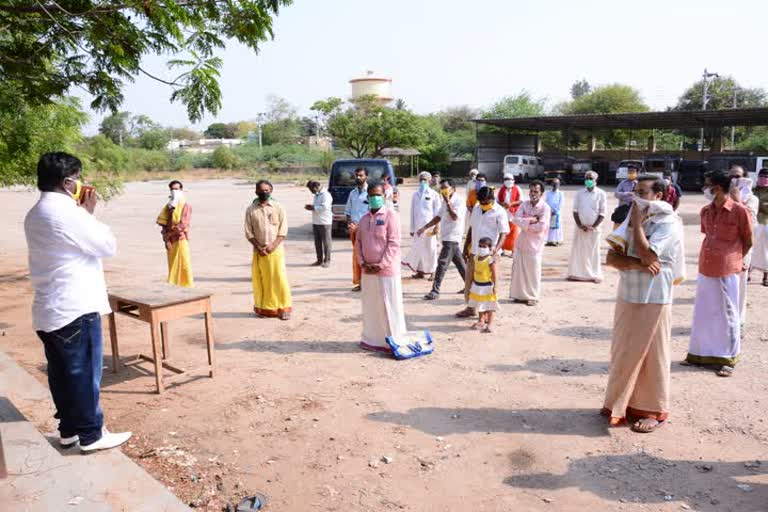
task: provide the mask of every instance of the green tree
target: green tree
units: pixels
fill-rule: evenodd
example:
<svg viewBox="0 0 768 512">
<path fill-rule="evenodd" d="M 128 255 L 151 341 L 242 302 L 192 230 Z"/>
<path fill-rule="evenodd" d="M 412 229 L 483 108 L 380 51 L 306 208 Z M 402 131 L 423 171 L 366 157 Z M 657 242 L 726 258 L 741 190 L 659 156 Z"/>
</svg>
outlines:
<svg viewBox="0 0 768 512">
<path fill-rule="evenodd" d="M 36 179 L 36 165 L 41 154 L 50 151 L 69 151 L 74 153 L 76 145 L 81 139 L 81 128 L 89 117 L 82 111 L 78 100 L 74 98 L 60 98 L 53 102 L 43 105 L 30 105 L 22 100 L 11 85 L 5 84 L 0 89 L 0 187 L 16 184 L 33 184 Z"/>
<path fill-rule="evenodd" d="M 311 108 L 327 115 L 327 129 L 338 145 L 346 149 L 356 158 L 363 158 L 369 156 L 380 156 L 382 149 L 389 147 L 417 147 L 424 142 L 425 136 L 422 124 L 418 116 L 407 110 L 398 110 L 384 107 L 372 96 L 360 98 L 345 107 L 342 101 L 337 98 L 332 98 L 316 102 Z"/>
<path fill-rule="evenodd" d="M 183 127 L 179 128 L 170 128 L 170 134 L 173 139 L 184 140 L 198 140 L 202 138 L 202 134 L 199 132 L 190 128 Z"/>
<path fill-rule="evenodd" d="M 235 131 L 233 126 L 219 122 L 210 124 L 203 134 L 209 138 L 226 138 L 228 139 L 235 138 Z"/>
<path fill-rule="evenodd" d="M 639 91 L 628 85 L 620 84 L 612 84 L 594 88 L 592 91 L 575 99 L 564 108 L 564 114 L 586 114 L 640 112 L 646 112 L 650 109 L 643 101 Z"/>
<path fill-rule="evenodd" d="M 189 119 L 198 122 L 206 112 L 215 114 L 221 107 L 221 93 L 218 81 L 222 60 L 214 54 L 225 46 L 225 40 L 233 39 L 258 52 L 261 43 L 273 37 L 273 18 L 282 6 L 290 5 L 291 0 L 260 0 L 238 1 L 212 0 L 75 0 L 41 1 L 20 0 L 0 3 L 0 83 L 17 88 L 24 102 L 33 106 L 48 103 L 63 95 L 72 87 L 81 87 L 95 97 L 90 106 L 95 110 L 110 109 L 116 112 L 123 100 L 122 91 L 125 83 L 141 73 L 172 87 L 171 101 L 180 101 L 186 106 Z M 169 68 L 180 68 L 178 76 L 168 79 L 158 77 L 141 66 L 143 58 L 152 55 L 169 55 Z"/>
<path fill-rule="evenodd" d="M 507 96 L 498 101 L 490 106 L 489 109 L 482 113 L 482 118 L 487 119 L 511 118 L 520 117 L 532 117 L 544 115 L 546 108 L 546 101 L 543 99 L 534 99 L 528 91 L 523 90 L 516 95 Z"/>
<path fill-rule="evenodd" d="M 137 138 L 137 142 L 139 147 L 150 150 L 165 150 L 171 139 L 171 134 L 170 130 L 158 126 L 143 130 Z"/>
<path fill-rule="evenodd" d="M 437 113 L 436 116 L 443 128 L 448 133 L 457 132 L 470 130 L 474 131 L 474 125 L 473 121 L 481 116 L 481 112 L 471 107 L 465 105 L 461 106 L 447 108 Z"/>
<path fill-rule="evenodd" d="M 588 94 L 592 91 L 592 87 L 586 79 L 582 79 L 577 81 L 572 85 L 570 90 L 572 99 L 577 99 Z"/>
<path fill-rule="evenodd" d="M 109 138 L 112 142 L 121 146 L 129 140 L 130 136 L 130 120 L 131 116 L 130 112 L 118 112 L 112 113 L 104 117 L 99 126 L 99 132 Z"/>
</svg>

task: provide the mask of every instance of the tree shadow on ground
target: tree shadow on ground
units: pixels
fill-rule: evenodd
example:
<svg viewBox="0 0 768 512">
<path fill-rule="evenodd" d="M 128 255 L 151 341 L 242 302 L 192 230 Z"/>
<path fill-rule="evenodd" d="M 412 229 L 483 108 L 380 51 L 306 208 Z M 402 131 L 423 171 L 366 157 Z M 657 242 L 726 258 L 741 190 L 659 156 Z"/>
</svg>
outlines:
<svg viewBox="0 0 768 512">
<path fill-rule="evenodd" d="M 565 474 L 541 473 L 513 475 L 504 480 L 505 484 L 518 489 L 556 490 L 572 487 L 594 494 L 605 500 L 626 503 L 648 503 L 659 504 L 671 501 L 684 501 L 697 510 L 764 510 L 768 501 L 768 485 L 748 480 L 739 481 L 738 477 L 748 477 L 768 473 L 768 464 L 756 461 L 726 462 L 691 460 L 669 460 L 642 453 L 618 455 L 590 456 L 570 461 Z M 749 484 L 746 492 L 736 486 Z"/>
<path fill-rule="evenodd" d="M 196 282 L 209 282 L 216 283 L 214 282 L 229 283 L 234 283 L 245 282 L 250 283 L 252 278 L 247 276 L 229 277 L 199 277 L 197 276 L 194 278 Z"/>
<path fill-rule="evenodd" d="M 477 432 L 492 432 L 559 435 L 573 435 L 587 437 L 600 437 L 609 435 L 607 422 L 596 409 L 529 409 L 513 410 L 493 408 L 452 408 L 425 407 L 412 409 L 404 413 L 389 411 L 367 414 L 369 420 L 408 426 L 432 435 L 439 436 Z"/>
<path fill-rule="evenodd" d="M 350 353 L 371 354 L 358 346 L 359 341 L 266 341 L 244 340 L 242 341 L 227 343 L 217 343 L 217 351 L 235 350 L 239 350 L 247 352 L 269 352 L 279 354 L 314 353 Z"/>
<path fill-rule="evenodd" d="M 582 338 L 600 340 L 610 340 L 612 337 L 612 329 L 596 326 L 569 326 L 552 329 L 548 332 L 553 335 L 571 338 Z"/>
<path fill-rule="evenodd" d="M 524 365 L 511 365 L 497 364 L 488 366 L 489 370 L 508 373 L 525 371 L 547 375 L 558 376 L 566 376 L 608 375 L 608 362 L 589 361 L 578 359 L 566 359 L 542 358 L 529 360 Z"/>
</svg>

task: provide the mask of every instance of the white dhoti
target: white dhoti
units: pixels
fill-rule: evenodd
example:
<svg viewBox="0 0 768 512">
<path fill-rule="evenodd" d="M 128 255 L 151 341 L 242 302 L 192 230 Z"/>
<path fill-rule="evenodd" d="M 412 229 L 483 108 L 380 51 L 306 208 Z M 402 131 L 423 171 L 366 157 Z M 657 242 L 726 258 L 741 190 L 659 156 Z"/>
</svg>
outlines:
<svg viewBox="0 0 768 512">
<path fill-rule="evenodd" d="M 541 283 L 542 261 L 542 252 L 535 253 L 523 252 L 517 249 L 514 252 L 512 270 L 510 293 L 510 298 L 523 301 L 534 300 L 539 301 Z"/>
<path fill-rule="evenodd" d="M 600 253 L 600 230 L 583 231 L 577 227 L 575 231 L 573 246 L 570 256 L 567 276 L 571 279 L 586 281 L 602 280 L 603 276 L 602 273 Z"/>
<path fill-rule="evenodd" d="M 754 243 L 752 251 L 752 268 L 764 272 L 768 272 L 768 225 L 756 224 L 754 229 L 753 240 Z"/>
<path fill-rule="evenodd" d="M 391 352 L 386 340 L 387 335 L 397 339 L 406 336 L 407 332 L 404 314 L 401 279 L 400 275 L 386 277 L 363 273 L 361 280 L 361 293 L 363 328 L 361 342 L 362 347 L 371 350 L 386 352 Z"/>
<path fill-rule="evenodd" d="M 739 283 L 740 273 L 718 278 L 709 277 L 698 274 L 692 328 L 688 354 L 686 360 L 691 363 L 706 365 L 724 365 L 733 366 L 737 361 L 740 350 L 741 337 L 739 303 Z"/>
<path fill-rule="evenodd" d="M 748 271 L 744 271 L 739 274 L 739 307 L 740 321 L 742 328 L 746 323 L 747 311 L 747 299 Z M 745 268 L 749 269 L 751 264 L 753 252 L 751 251 L 746 255 L 744 257 L 744 264 Z"/>
<path fill-rule="evenodd" d="M 425 232 L 422 236 L 414 235 L 413 242 L 409 253 L 403 261 L 403 265 L 405 265 L 415 272 L 421 272 L 430 274 L 434 273 L 437 267 L 438 257 L 438 251 L 437 236 L 433 235 L 430 237 L 429 232 Z"/>
</svg>

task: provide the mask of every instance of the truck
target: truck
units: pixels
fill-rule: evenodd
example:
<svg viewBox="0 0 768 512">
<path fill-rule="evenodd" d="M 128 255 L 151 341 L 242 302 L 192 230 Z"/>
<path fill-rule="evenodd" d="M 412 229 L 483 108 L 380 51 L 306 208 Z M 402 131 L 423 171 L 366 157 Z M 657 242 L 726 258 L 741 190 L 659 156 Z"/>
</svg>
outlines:
<svg viewBox="0 0 768 512">
<path fill-rule="evenodd" d="M 345 213 L 346 204 L 350 193 L 355 186 L 355 171 L 359 168 L 365 168 L 368 172 L 368 184 L 382 182 L 384 176 L 388 176 L 389 182 L 393 188 L 393 196 L 396 209 L 398 200 L 397 185 L 393 167 L 387 159 L 342 159 L 334 161 L 329 174 L 328 191 L 333 198 L 332 205 L 333 220 L 332 225 L 332 231 L 335 236 L 344 236 L 347 232 L 347 225 Z"/>
</svg>

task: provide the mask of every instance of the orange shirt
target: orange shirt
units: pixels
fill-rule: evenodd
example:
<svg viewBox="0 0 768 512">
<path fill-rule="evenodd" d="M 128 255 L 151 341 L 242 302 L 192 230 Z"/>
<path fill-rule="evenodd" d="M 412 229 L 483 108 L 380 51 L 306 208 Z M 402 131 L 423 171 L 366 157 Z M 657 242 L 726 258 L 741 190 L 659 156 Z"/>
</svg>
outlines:
<svg viewBox="0 0 768 512">
<path fill-rule="evenodd" d="M 714 202 L 701 209 L 701 230 L 705 235 L 699 257 L 699 273 L 709 277 L 723 277 L 742 272 L 744 248 L 752 241 L 752 222 L 749 210 L 728 197 L 723 205 L 718 208 Z"/>
</svg>

